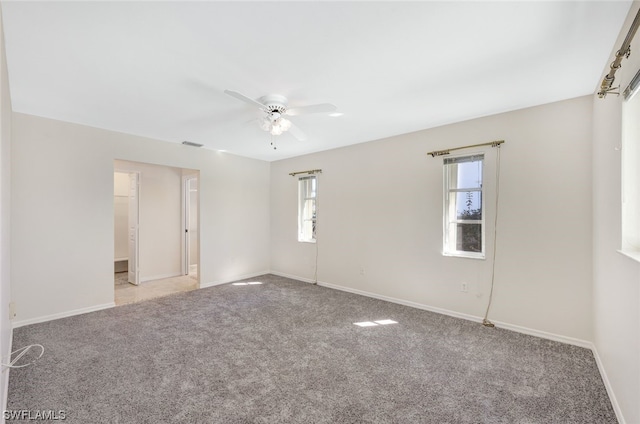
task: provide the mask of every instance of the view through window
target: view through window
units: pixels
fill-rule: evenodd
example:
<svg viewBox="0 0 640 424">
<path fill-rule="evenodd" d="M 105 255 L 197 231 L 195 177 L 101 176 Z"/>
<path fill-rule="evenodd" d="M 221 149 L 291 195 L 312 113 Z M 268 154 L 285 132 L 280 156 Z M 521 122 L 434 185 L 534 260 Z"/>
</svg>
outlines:
<svg viewBox="0 0 640 424">
<path fill-rule="evenodd" d="M 306 176 L 299 178 L 298 183 L 299 202 L 298 211 L 298 241 L 303 242 L 315 242 L 316 238 L 316 210 L 317 188 L 317 176 Z"/>
<path fill-rule="evenodd" d="M 457 256 L 477 258 L 485 258 L 484 245 L 483 182 L 483 172 L 484 154 L 479 154 L 456 157 L 448 157 L 444 159 L 444 239 L 443 254 L 451 256 Z"/>
</svg>

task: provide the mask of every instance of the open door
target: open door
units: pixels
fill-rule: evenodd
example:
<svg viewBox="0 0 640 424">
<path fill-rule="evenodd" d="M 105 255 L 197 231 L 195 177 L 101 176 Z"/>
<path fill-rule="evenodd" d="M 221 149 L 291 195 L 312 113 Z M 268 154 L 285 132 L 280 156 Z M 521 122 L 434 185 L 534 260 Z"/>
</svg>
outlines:
<svg viewBox="0 0 640 424">
<path fill-rule="evenodd" d="M 198 277 L 199 239 L 198 220 L 198 204 L 199 200 L 198 191 L 198 180 L 197 176 L 189 176 L 183 178 L 183 215 L 184 221 L 183 274 L 193 276 L 196 280 Z"/>
<path fill-rule="evenodd" d="M 139 243 L 138 239 L 139 235 L 139 188 L 140 174 L 132 171 L 129 175 L 129 203 L 128 226 L 128 282 L 136 285 L 140 285 L 139 256 Z"/>
</svg>

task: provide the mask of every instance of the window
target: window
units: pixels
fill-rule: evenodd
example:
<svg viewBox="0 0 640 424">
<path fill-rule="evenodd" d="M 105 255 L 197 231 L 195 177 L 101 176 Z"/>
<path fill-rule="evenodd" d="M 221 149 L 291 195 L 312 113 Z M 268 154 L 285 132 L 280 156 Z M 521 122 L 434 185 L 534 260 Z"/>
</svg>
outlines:
<svg viewBox="0 0 640 424">
<path fill-rule="evenodd" d="M 485 253 L 483 199 L 483 170 L 484 154 L 476 154 L 467 156 L 453 157 L 444 158 L 444 241 L 443 254 L 449 256 L 457 256 L 475 258 L 485 258 Z"/>
<path fill-rule="evenodd" d="M 317 176 L 305 176 L 298 179 L 298 197 L 299 201 L 298 208 L 298 241 L 303 242 L 316 242 L 316 217 L 317 181 Z"/>
<path fill-rule="evenodd" d="M 639 70 L 625 91 L 624 96 L 622 120 L 622 239 L 621 252 L 635 259 L 640 261 L 640 142 L 640 121 L 638 117 L 640 113 L 640 72 Z"/>
</svg>

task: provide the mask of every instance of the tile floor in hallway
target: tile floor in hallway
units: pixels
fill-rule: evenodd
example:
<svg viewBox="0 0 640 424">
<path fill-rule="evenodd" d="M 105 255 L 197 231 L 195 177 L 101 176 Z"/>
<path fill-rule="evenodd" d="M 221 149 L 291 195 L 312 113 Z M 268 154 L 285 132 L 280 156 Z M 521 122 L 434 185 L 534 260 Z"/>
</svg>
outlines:
<svg viewBox="0 0 640 424">
<path fill-rule="evenodd" d="M 176 293 L 194 290 L 199 287 L 197 279 L 194 275 L 187 275 L 145 282 L 137 286 L 126 282 L 126 273 L 115 273 L 115 302 L 116 306 L 139 302 Z"/>
</svg>

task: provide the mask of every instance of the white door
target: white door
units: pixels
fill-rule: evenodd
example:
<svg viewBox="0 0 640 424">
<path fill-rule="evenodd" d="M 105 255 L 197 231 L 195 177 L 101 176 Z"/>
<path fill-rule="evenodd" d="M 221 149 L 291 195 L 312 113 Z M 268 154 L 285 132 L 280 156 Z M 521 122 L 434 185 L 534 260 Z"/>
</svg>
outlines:
<svg viewBox="0 0 640 424">
<path fill-rule="evenodd" d="M 128 281 L 133 284 L 140 285 L 139 268 L 139 245 L 138 241 L 139 231 L 139 185 L 140 175 L 136 171 L 128 174 L 130 178 L 129 195 L 128 233 Z"/>
<path fill-rule="evenodd" d="M 184 178 L 183 183 L 183 194 L 184 192 L 183 202 L 184 241 L 183 250 L 184 254 L 183 259 L 183 275 L 197 275 L 198 259 L 199 255 L 198 248 L 199 244 L 198 237 L 199 233 L 198 228 L 198 178 L 189 176 Z"/>
</svg>

